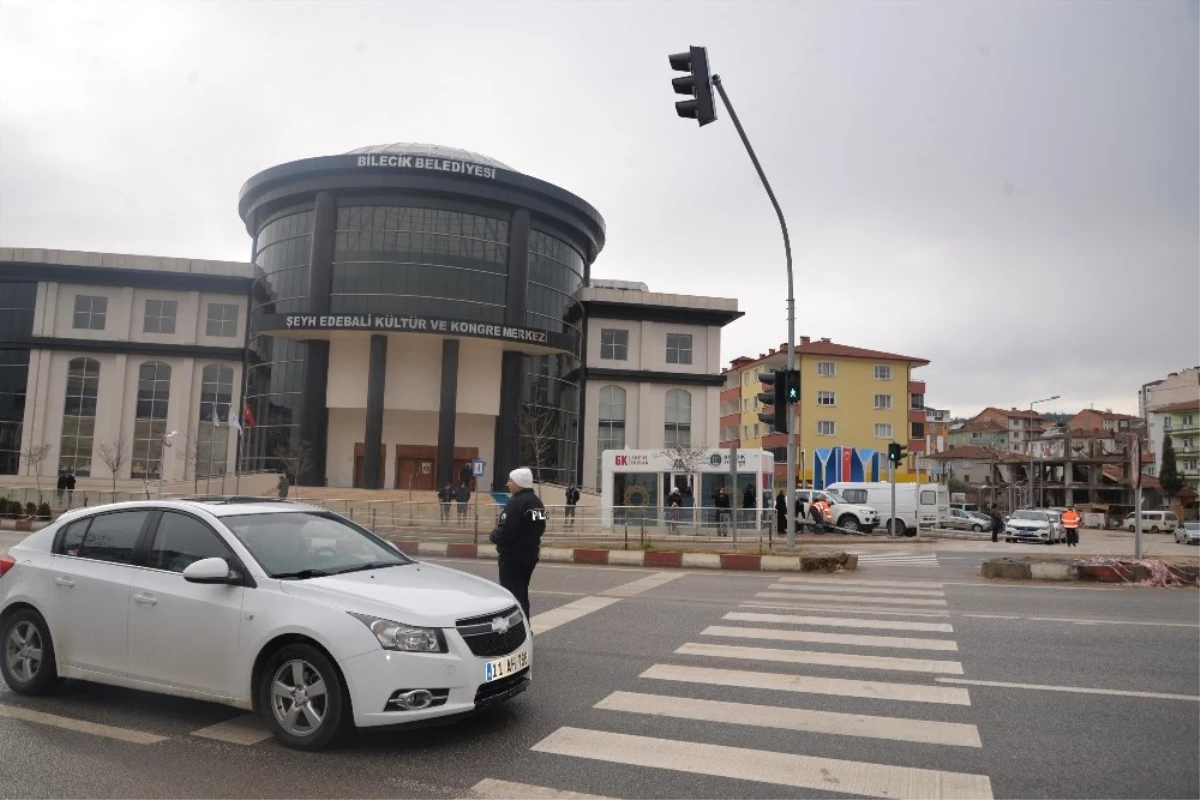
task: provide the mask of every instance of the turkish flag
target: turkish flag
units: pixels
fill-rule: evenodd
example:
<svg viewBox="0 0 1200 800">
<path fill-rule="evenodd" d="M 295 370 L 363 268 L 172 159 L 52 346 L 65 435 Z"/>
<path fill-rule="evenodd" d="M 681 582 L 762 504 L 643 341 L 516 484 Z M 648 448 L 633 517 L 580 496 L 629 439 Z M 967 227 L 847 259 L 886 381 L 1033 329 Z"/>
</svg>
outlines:
<svg viewBox="0 0 1200 800">
<path fill-rule="evenodd" d="M 256 419 L 247 401 L 244 406 L 243 417 L 244 421 L 248 428 L 254 428 L 256 425 Z"/>
<path fill-rule="evenodd" d="M 842 470 L 841 481 L 848 481 L 852 480 L 852 449 L 847 448 L 843 448 L 842 455 Z"/>
</svg>

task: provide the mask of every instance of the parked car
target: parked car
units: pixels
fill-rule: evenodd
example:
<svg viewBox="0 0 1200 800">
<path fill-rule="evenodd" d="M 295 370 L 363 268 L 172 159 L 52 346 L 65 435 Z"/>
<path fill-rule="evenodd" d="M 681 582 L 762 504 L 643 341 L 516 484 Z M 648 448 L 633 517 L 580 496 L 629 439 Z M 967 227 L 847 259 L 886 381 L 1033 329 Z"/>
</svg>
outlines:
<svg viewBox="0 0 1200 800">
<path fill-rule="evenodd" d="M 1142 530 L 1154 533 L 1175 531 L 1179 523 L 1177 515 L 1170 511 L 1142 511 Z M 1135 530 L 1136 514 L 1130 513 L 1121 525 L 1125 530 L 1131 532 Z"/>
<path fill-rule="evenodd" d="M 1180 524 L 1175 531 L 1175 539 L 1177 543 L 1184 544 L 1200 544 L 1200 522 L 1194 521 L 1190 521 Z"/>
<path fill-rule="evenodd" d="M 283 745 L 318 750 L 352 727 L 372 728 L 463 716 L 513 697 L 529 687 L 533 644 L 528 622 L 511 594 L 492 582 L 456 570 L 415 561 L 362 527 L 324 510 L 286 502 L 164 501 L 124 503 L 71 512 L 17 545 L 0 562 L 0 670 L 7 685 L 21 695 L 42 695 L 53 691 L 65 677 L 214 702 L 258 711 Z"/>
<path fill-rule="evenodd" d="M 953 507 L 948 510 L 948 515 L 940 521 L 940 527 L 978 532 L 990 529 L 990 520 L 984 514 L 982 519 L 967 511 Z"/>
<path fill-rule="evenodd" d="M 840 528 L 868 533 L 872 532 L 879 524 L 879 514 L 875 509 L 869 506 L 850 503 L 836 491 L 823 491 L 797 490 L 796 495 L 797 499 L 804 504 L 802 509 L 806 512 L 810 503 L 822 498 L 831 505 L 832 523 Z"/>
<path fill-rule="evenodd" d="M 840 482 L 828 485 L 827 490 L 838 494 L 850 503 L 875 509 L 878 513 L 880 522 L 887 528 L 896 527 L 896 535 L 916 530 L 920 525 L 929 528 L 934 527 L 949 508 L 947 487 L 935 484 L 900 483 L 895 486 L 895 522 L 889 524 L 892 511 L 892 484 L 885 482 Z"/>
<path fill-rule="evenodd" d="M 1065 529 L 1057 512 L 1046 509 L 1022 509 L 1013 513 L 1007 520 L 1005 530 L 1005 538 L 1007 542 L 1020 541 L 1035 541 L 1050 544 L 1066 540 Z"/>
</svg>

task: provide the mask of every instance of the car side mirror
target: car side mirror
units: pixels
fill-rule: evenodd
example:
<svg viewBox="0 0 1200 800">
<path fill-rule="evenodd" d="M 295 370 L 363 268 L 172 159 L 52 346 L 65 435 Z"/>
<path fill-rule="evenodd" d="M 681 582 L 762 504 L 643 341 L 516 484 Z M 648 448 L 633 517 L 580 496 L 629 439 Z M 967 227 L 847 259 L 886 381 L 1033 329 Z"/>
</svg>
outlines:
<svg viewBox="0 0 1200 800">
<path fill-rule="evenodd" d="M 231 579 L 231 573 L 228 563 L 222 558 L 215 557 L 199 560 L 186 567 L 182 574 L 186 581 L 198 584 L 228 584 Z"/>
</svg>

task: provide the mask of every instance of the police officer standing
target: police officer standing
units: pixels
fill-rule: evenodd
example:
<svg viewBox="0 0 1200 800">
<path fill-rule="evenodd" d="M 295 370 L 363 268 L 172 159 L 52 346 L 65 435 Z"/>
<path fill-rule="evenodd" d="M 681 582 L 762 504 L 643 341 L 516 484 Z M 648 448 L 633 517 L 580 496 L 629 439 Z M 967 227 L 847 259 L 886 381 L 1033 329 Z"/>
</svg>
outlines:
<svg viewBox="0 0 1200 800">
<path fill-rule="evenodd" d="M 527 468 L 518 468 L 511 472 L 506 485 L 511 495 L 495 529 L 488 538 L 497 548 L 500 585 L 513 594 L 520 604 L 526 617 L 530 618 L 529 583 L 540 556 L 540 542 L 546 526 L 547 514 L 541 499 L 534 493 L 532 472 Z"/>
</svg>

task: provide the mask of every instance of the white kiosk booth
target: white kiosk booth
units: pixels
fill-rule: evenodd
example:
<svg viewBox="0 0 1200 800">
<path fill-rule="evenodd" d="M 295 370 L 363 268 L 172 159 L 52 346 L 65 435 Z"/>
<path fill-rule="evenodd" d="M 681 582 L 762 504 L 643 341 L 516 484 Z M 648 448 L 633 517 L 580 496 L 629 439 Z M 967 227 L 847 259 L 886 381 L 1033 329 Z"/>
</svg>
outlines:
<svg viewBox="0 0 1200 800">
<path fill-rule="evenodd" d="M 737 519 L 743 527 L 761 527 L 764 511 L 773 511 L 774 458 L 770 452 L 763 450 L 737 450 L 736 484 L 731 470 L 729 449 L 710 449 L 702 451 L 640 450 L 604 450 L 602 457 L 601 526 L 606 531 L 630 519 L 665 525 L 667 498 L 673 488 L 679 488 L 683 503 L 678 526 L 690 532 L 718 526 L 714 499 L 721 488 L 736 492 Z M 748 487 L 753 487 L 753 509 L 744 503 Z"/>
</svg>

